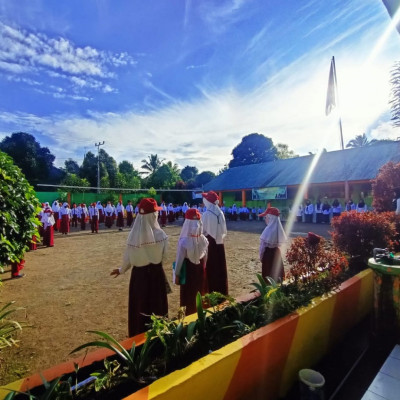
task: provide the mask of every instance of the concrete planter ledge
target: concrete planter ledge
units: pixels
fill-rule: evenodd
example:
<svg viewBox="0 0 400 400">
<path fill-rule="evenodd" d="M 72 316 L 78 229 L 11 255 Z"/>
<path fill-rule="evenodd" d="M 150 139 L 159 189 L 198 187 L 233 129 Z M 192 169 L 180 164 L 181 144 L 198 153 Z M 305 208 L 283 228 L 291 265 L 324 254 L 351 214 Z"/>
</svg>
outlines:
<svg viewBox="0 0 400 400">
<path fill-rule="evenodd" d="M 187 367 L 164 376 L 146 387 L 125 398 L 129 400 L 172 400 L 188 398 L 192 400 L 227 400 L 248 398 L 253 399 L 276 399 L 286 394 L 297 379 L 297 374 L 300 369 L 312 367 L 352 328 L 373 310 L 373 272 L 368 269 L 342 283 L 338 291 L 314 299 L 312 304 L 255 331 L 194 362 Z M 17 381 L 4 387 L 9 389 L 25 391 L 42 384 L 41 375 L 37 374 L 31 377 Z M 49 381 L 61 375 L 73 372 L 73 363 L 70 361 L 45 371 L 41 374 Z M 88 354 L 85 360 L 86 366 L 111 354 L 103 350 L 98 350 Z M 128 349 L 134 340 L 139 344 L 143 343 L 144 335 L 142 334 L 123 342 Z M 0 399 L 4 398 L 9 392 L 0 388 Z M 82 365 L 82 357 L 74 361 Z"/>
</svg>

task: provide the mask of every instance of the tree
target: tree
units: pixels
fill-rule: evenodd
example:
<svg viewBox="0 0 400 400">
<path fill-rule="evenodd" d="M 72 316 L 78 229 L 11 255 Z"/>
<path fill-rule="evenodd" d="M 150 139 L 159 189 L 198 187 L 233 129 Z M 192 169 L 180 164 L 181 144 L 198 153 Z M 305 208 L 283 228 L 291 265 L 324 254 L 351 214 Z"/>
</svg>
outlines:
<svg viewBox="0 0 400 400">
<path fill-rule="evenodd" d="M 150 154 L 152 155 L 148 156 L 148 160 L 144 159 L 141 162 L 144 164 L 140 167 L 146 171 L 141 172 L 141 174 L 151 174 L 157 170 L 162 164 L 164 160 L 165 159 L 160 159 L 157 154 Z"/>
<path fill-rule="evenodd" d="M 97 157 L 93 153 L 89 151 L 85 155 L 83 162 L 80 168 L 79 176 L 86 179 L 92 187 L 97 187 Z M 100 176 L 103 177 L 106 175 L 106 171 L 103 165 L 101 165 L 100 172 Z"/>
<path fill-rule="evenodd" d="M 179 175 L 167 164 L 163 164 L 154 172 L 151 175 L 148 179 L 148 185 L 157 188 L 171 188 L 175 186 L 175 184 L 179 179 Z"/>
<path fill-rule="evenodd" d="M 77 162 L 74 160 L 70 158 L 66 160 L 65 159 L 64 166 L 65 164 L 65 168 L 64 168 L 67 173 L 72 174 L 78 175 L 80 170 L 80 168 Z"/>
<path fill-rule="evenodd" d="M 280 159 L 285 159 L 299 157 L 299 155 L 295 154 L 291 149 L 290 151 L 287 144 L 278 143 L 276 146 L 277 150 L 277 158 Z"/>
<path fill-rule="evenodd" d="M 198 174 L 198 170 L 195 166 L 191 166 L 187 165 L 181 171 L 180 175 L 183 181 L 186 182 L 195 178 Z"/>
<path fill-rule="evenodd" d="M 69 186 L 84 187 L 89 187 L 89 183 L 86 178 L 81 178 L 74 174 L 67 173 L 66 177 L 65 177 L 61 183 L 61 185 Z M 87 191 L 87 190 L 79 188 L 80 189 L 76 188 L 76 189 L 71 188 L 67 191 L 78 193 Z M 63 193 L 66 190 L 62 189 Z"/>
<path fill-rule="evenodd" d="M 100 149 L 99 154 L 100 160 L 100 164 L 104 166 L 105 170 L 107 171 L 107 175 L 109 179 L 110 185 L 112 187 L 117 187 L 116 182 L 116 176 L 118 171 L 117 164 L 114 158 L 109 155 L 104 149 Z"/>
<path fill-rule="evenodd" d="M 32 185 L 42 181 L 46 181 L 53 166 L 53 161 L 55 160 L 55 156 L 51 154 L 47 147 L 41 147 L 34 137 L 30 134 L 22 132 L 18 132 L 4 138 L 0 143 L 0 150 L 11 156 L 15 163 L 22 171 L 26 178 Z"/>
<path fill-rule="evenodd" d="M 128 161 L 125 160 L 118 164 L 118 171 L 123 174 L 125 175 L 129 175 L 134 173 L 134 168 L 132 164 Z"/>
<path fill-rule="evenodd" d="M 354 139 L 350 140 L 346 146 L 346 148 L 355 148 L 368 146 L 375 143 L 376 141 L 376 139 L 369 140 L 364 132 L 362 135 L 356 135 L 356 137 Z"/>
<path fill-rule="evenodd" d="M 0 266 L 20 261 L 23 257 L 34 235 L 39 236 L 37 227 L 40 223 L 36 217 L 41 208 L 32 186 L 30 186 L 22 171 L 13 162 L 12 158 L 0 151 L 0 253 Z"/>
<path fill-rule="evenodd" d="M 209 171 L 205 171 L 201 173 L 195 178 L 195 182 L 197 187 L 201 187 L 205 184 L 209 182 L 213 179 L 215 178 L 215 174 L 213 172 Z"/>
<path fill-rule="evenodd" d="M 393 195 L 394 189 L 400 187 L 400 163 L 396 164 L 392 162 L 388 162 L 388 163 L 382 166 L 379 171 L 376 177 L 372 183 L 372 190 L 373 200 L 372 205 L 378 212 L 389 211 L 393 211 L 392 205 Z"/>
<path fill-rule="evenodd" d="M 229 168 L 252 164 L 257 164 L 275 160 L 277 159 L 277 150 L 271 139 L 257 133 L 252 133 L 242 138 L 241 143 L 234 148 L 232 152 L 233 158 L 229 163 Z"/>
</svg>

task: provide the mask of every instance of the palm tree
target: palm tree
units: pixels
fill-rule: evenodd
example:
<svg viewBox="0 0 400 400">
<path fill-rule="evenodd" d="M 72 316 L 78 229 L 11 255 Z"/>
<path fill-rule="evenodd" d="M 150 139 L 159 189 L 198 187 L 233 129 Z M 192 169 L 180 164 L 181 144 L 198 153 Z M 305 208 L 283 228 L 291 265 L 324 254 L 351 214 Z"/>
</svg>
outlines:
<svg viewBox="0 0 400 400">
<path fill-rule="evenodd" d="M 173 173 L 177 175 L 180 175 L 180 171 L 181 172 L 179 168 L 178 164 L 174 163 L 174 164 L 170 161 L 169 161 L 166 163 Z"/>
<path fill-rule="evenodd" d="M 376 139 L 368 140 L 365 133 L 361 134 L 363 135 L 356 135 L 356 137 L 354 139 L 350 140 L 346 146 L 346 148 L 355 148 L 368 146 L 375 143 L 377 141 Z"/>
<path fill-rule="evenodd" d="M 155 172 L 163 163 L 164 159 L 160 159 L 157 154 L 150 154 L 152 155 L 148 156 L 148 160 L 144 159 L 140 161 L 144 164 L 140 167 L 146 171 L 139 172 L 142 174 L 151 174 Z"/>
</svg>

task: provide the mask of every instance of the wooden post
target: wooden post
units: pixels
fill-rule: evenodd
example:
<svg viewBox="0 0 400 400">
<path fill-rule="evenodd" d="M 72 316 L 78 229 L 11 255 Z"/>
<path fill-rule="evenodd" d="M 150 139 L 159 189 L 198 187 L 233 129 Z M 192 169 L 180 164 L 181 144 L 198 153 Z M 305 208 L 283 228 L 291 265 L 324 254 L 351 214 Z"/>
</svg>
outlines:
<svg viewBox="0 0 400 400">
<path fill-rule="evenodd" d="M 245 207 L 246 205 L 246 194 L 245 190 L 242 190 L 242 207 Z"/>
</svg>

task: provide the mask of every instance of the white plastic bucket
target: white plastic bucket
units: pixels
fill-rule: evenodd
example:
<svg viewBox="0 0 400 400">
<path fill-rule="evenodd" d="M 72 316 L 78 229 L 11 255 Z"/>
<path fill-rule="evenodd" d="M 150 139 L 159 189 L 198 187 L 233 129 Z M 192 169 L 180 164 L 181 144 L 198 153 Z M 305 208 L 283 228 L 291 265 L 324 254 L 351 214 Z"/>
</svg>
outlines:
<svg viewBox="0 0 400 400">
<path fill-rule="evenodd" d="M 322 374 L 318 372 L 311 369 L 303 369 L 298 372 L 300 383 L 301 400 L 323 400 L 324 398 L 323 387 L 325 383 L 325 379 Z"/>
</svg>

